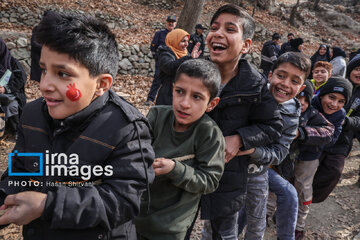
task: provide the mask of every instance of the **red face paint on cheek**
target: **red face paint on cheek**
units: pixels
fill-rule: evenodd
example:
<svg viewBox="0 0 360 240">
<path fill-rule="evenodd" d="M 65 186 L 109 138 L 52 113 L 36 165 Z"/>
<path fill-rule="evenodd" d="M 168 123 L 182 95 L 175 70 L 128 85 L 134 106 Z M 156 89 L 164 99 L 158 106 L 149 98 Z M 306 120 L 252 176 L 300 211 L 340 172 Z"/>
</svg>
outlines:
<svg viewBox="0 0 360 240">
<path fill-rule="evenodd" d="M 78 101 L 81 97 L 82 95 L 80 90 L 76 88 L 75 83 L 71 84 L 71 82 L 67 87 L 68 89 L 66 93 L 66 96 L 72 101 Z"/>
</svg>

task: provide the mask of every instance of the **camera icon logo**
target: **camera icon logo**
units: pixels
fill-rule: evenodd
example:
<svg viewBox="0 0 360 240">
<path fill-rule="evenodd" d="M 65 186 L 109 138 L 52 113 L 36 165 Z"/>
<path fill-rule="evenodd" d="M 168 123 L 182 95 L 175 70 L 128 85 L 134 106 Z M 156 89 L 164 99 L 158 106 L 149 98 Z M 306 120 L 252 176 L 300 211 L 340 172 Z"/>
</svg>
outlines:
<svg viewBox="0 0 360 240">
<path fill-rule="evenodd" d="M 8 175 L 11 176 L 43 176 L 43 153 L 19 153 L 16 149 L 13 153 L 9 153 L 8 156 Z M 37 157 L 39 158 L 39 162 L 38 162 L 40 170 L 38 171 L 40 172 L 13 172 L 13 167 L 12 163 L 15 157 L 19 158 L 24 157 Z"/>
</svg>

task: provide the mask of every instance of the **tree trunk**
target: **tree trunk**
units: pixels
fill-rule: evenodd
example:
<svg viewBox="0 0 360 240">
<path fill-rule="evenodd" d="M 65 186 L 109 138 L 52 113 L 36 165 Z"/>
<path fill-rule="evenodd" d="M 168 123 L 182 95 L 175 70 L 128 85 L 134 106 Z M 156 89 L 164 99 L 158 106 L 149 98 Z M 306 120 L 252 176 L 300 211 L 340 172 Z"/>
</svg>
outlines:
<svg viewBox="0 0 360 240">
<path fill-rule="evenodd" d="M 254 1 L 254 2 L 252 14 L 252 17 L 254 17 L 256 9 L 258 4 L 258 0 Z"/>
<path fill-rule="evenodd" d="M 200 17 L 205 0 L 185 0 L 185 4 L 181 12 L 177 25 L 177 27 L 182 29 L 186 31 L 191 34 L 194 30 L 195 26 L 198 22 L 199 17 Z"/>
<path fill-rule="evenodd" d="M 314 1 L 313 10 L 318 10 L 320 0 L 316 0 Z"/>
<path fill-rule="evenodd" d="M 296 15 L 298 11 L 298 7 L 300 2 L 300 0 L 297 0 L 297 2 L 293 7 L 291 10 L 290 19 L 289 17 L 289 22 L 292 26 L 296 26 Z"/>
</svg>

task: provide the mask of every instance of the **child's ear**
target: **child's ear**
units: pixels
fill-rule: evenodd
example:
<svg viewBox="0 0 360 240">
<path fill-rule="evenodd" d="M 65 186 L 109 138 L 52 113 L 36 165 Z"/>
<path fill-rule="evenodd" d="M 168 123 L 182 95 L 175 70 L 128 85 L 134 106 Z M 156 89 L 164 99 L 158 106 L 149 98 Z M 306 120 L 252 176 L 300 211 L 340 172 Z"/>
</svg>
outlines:
<svg viewBox="0 0 360 240">
<path fill-rule="evenodd" d="M 241 52 L 242 54 L 246 54 L 249 50 L 251 46 L 252 40 L 250 38 L 246 38 L 244 41 L 244 42 Z"/>
<path fill-rule="evenodd" d="M 100 96 L 101 96 L 108 90 L 109 90 L 112 84 L 113 79 L 111 75 L 109 74 L 99 74 L 101 75 L 97 76 L 97 83 L 96 88 L 95 95 L 99 97 Z"/>
<path fill-rule="evenodd" d="M 303 91 L 306 87 L 305 83 L 304 86 L 303 84 L 298 92 L 299 93 Z"/>
<path fill-rule="evenodd" d="M 328 78 L 330 78 L 332 74 L 332 71 L 330 71 L 328 75 Z"/>
<path fill-rule="evenodd" d="M 211 111 L 216 107 L 219 102 L 220 98 L 218 97 L 213 98 L 211 101 L 210 101 L 206 110 L 206 112 L 210 112 Z"/>
<path fill-rule="evenodd" d="M 269 84 L 271 82 L 272 72 L 271 70 L 268 74 L 268 78 Z"/>
</svg>

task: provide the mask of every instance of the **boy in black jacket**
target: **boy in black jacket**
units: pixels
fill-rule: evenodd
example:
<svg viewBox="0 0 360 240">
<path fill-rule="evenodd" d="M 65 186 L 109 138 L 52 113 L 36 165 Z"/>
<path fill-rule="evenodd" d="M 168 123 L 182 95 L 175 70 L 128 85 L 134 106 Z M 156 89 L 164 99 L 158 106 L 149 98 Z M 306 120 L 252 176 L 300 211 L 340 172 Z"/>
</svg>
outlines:
<svg viewBox="0 0 360 240">
<path fill-rule="evenodd" d="M 2 177 L 0 184 L 0 193 L 1 209 L 8 210 L 0 219 L 0 225 L 12 223 L 23 225 L 23 239 L 77 239 L 136 239 L 135 228 L 131 220 L 139 213 L 140 197 L 155 176 L 151 166 L 154 156 L 148 123 L 144 117 L 133 107 L 114 93 L 110 88 L 118 67 L 118 53 L 115 38 L 107 26 L 90 16 L 73 13 L 63 13 L 49 12 L 40 22 L 37 32 L 37 41 L 43 45 L 40 62 L 42 73 L 40 88 L 43 97 L 28 104 L 24 109 L 20 122 L 17 142 L 13 152 L 9 157 L 9 170 Z"/>
<path fill-rule="evenodd" d="M 220 7 L 212 17 L 210 31 L 206 39 L 210 54 L 210 58 L 219 68 L 221 75 L 221 83 L 219 95 L 220 99 L 218 106 L 212 110 L 209 114 L 219 126 L 225 138 L 225 159 L 226 163 L 224 173 L 220 181 L 218 189 L 213 193 L 202 196 L 201 209 L 202 218 L 210 220 L 212 239 L 237 239 L 236 227 L 237 223 L 238 211 L 243 207 L 246 195 L 248 156 L 236 156 L 239 150 L 247 150 L 254 147 L 264 146 L 270 143 L 280 136 L 282 125 L 280 113 L 276 102 L 267 88 L 267 79 L 245 60 L 240 57 L 250 49 L 255 27 L 255 23 L 252 17 L 239 7 L 229 4 Z"/>
</svg>

